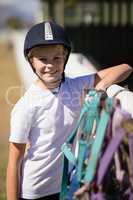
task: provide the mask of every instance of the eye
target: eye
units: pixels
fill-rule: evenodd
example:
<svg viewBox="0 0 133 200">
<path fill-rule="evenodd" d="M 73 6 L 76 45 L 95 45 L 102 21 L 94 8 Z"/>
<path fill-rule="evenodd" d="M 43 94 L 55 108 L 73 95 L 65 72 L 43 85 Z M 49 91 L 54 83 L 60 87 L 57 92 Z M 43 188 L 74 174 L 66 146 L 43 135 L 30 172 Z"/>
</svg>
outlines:
<svg viewBox="0 0 133 200">
<path fill-rule="evenodd" d="M 55 59 L 53 60 L 57 61 L 61 61 L 62 57 L 61 56 L 57 56 L 53 58 Z"/>
<path fill-rule="evenodd" d="M 44 57 L 40 57 L 39 60 L 43 62 L 47 62 L 47 58 Z"/>
<path fill-rule="evenodd" d="M 53 60 L 56 60 L 61 59 L 59 58 L 61 57 L 57 56 L 53 58 L 55 59 Z"/>
</svg>

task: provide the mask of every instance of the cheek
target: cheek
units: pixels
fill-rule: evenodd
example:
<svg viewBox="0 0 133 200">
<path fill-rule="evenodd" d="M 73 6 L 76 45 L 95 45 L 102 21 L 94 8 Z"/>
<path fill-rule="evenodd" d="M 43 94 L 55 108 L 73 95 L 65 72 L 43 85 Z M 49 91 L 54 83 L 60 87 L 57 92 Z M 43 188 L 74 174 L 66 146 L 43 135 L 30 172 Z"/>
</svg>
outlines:
<svg viewBox="0 0 133 200">
<path fill-rule="evenodd" d="M 33 67 L 37 70 L 35 71 L 41 70 L 43 67 L 43 65 L 40 61 L 36 60 L 32 62 Z"/>
<path fill-rule="evenodd" d="M 53 67 L 54 67 L 61 71 L 62 70 L 64 70 L 64 62 L 62 61 L 55 61 L 57 62 L 53 62 Z"/>
<path fill-rule="evenodd" d="M 60 64 L 60 70 L 64 71 L 64 67 L 65 61 L 63 60 Z"/>
<path fill-rule="evenodd" d="M 59 68 L 60 72 L 63 72 L 64 70 L 64 64 L 65 63 L 61 64 Z"/>
</svg>

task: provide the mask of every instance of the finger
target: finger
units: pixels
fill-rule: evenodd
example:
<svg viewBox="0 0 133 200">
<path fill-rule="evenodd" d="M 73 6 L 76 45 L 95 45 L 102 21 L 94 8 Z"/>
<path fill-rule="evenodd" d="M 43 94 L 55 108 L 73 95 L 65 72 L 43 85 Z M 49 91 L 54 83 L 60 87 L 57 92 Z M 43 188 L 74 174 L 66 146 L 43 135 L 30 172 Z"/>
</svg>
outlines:
<svg viewBox="0 0 133 200">
<path fill-rule="evenodd" d="M 89 184 L 87 183 L 85 184 L 73 194 L 76 196 L 84 195 L 82 194 L 86 192 L 87 192 L 89 188 Z"/>
<path fill-rule="evenodd" d="M 80 196 L 75 199 L 77 200 L 90 200 L 88 193 L 89 192 L 86 192 Z"/>
<path fill-rule="evenodd" d="M 84 195 L 84 200 L 89 200 L 90 199 L 89 196 L 88 192 L 85 192 Z"/>
</svg>

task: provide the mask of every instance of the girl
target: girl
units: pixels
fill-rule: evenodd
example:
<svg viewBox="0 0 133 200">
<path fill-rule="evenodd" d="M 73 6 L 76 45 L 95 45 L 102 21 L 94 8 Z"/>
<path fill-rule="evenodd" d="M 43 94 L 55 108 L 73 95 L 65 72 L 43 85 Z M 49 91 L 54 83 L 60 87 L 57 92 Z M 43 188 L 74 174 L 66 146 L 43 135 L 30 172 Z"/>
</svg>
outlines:
<svg viewBox="0 0 133 200">
<path fill-rule="evenodd" d="M 50 22 L 41 22 L 43 23 L 37 24 L 30 29 L 26 36 L 24 48 L 24 55 L 31 65 L 32 68 L 38 77 L 38 79 L 27 91 L 20 99 L 14 107 L 11 114 L 11 128 L 9 142 L 9 158 L 7 170 L 7 200 L 30 199 L 58 200 L 59 198 L 62 165 L 61 160 L 61 146 L 73 129 L 77 121 L 81 108 L 81 100 L 84 94 L 84 90 L 95 87 L 98 89 L 105 89 L 112 84 L 119 82 L 127 78 L 132 71 L 132 68 L 126 64 L 123 64 L 100 71 L 96 74 L 92 74 L 87 76 L 72 79 L 64 77 L 64 71 L 71 49 L 71 44 L 65 31 L 62 27 L 57 24 Z"/>
</svg>

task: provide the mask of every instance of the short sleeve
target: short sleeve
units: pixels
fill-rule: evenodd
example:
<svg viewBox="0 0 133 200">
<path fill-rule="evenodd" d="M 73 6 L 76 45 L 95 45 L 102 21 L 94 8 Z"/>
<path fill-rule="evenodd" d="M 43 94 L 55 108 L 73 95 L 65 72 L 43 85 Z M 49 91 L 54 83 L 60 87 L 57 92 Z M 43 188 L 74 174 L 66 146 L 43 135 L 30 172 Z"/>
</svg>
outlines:
<svg viewBox="0 0 133 200">
<path fill-rule="evenodd" d="M 10 142 L 23 143 L 27 143 L 28 141 L 30 131 L 32 122 L 32 112 L 29 107 L 24 98 L 21 98 L 14 107 L 11 113 L 10 128 L 10 135 L 9 140 Z"/>
<path fill-rule="evenodd" d="M 89 74 L 89 75 L 78 77 L 73 79 L 69 79 L 70 87 L 72 86 L 72 88 L 76 88 L 77 91 L 81 92 L 85 89 L 90 89 L 94 88 L 95 76 L 97 74 Z"/>
<path fill-rule="evenodd" d="M 94 88 L 95 76 L 97 74 L 89 74 L 91 75 L 87 75 L 79 78 L 78 82 L 77 80 L 80 90 L 86 89 L 90 89 Z"/>
</svg>

